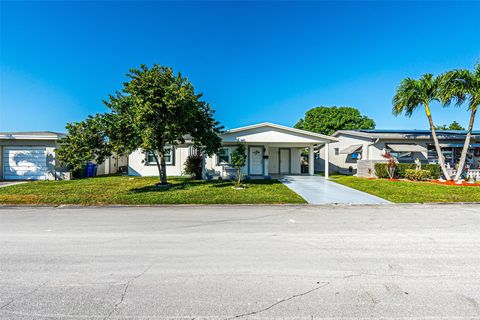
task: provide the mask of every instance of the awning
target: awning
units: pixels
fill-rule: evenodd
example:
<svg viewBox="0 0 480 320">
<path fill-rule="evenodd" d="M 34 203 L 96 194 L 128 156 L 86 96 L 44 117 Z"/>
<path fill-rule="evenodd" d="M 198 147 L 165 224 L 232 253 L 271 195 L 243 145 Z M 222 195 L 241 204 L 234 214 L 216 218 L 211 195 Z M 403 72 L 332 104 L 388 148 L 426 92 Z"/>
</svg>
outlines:
<svg viewBox="0 0 480 320">
<path fill-rule="evenodd" d="M 356 152 L 364 145 L 360 144 L 358 145 L 353 145 L 339 151 L 339 154 L 351 154 Z"/>
<path fill-rule="evenodd" d="M 426 148 L 416 144 L 387 144 L 387 145 L 392 151 L 397 152 L 425 152 L 426 150 Z"/>
<path fill-rule="evenodd" d="M 450 147 L 463 148 L 464 144 L 456 143 L 440 143 L 440 147 Z M 476 148 L 480 147 L 480 144 L 476 143 L 468 145 L 471 148 Z"/>
</svg>

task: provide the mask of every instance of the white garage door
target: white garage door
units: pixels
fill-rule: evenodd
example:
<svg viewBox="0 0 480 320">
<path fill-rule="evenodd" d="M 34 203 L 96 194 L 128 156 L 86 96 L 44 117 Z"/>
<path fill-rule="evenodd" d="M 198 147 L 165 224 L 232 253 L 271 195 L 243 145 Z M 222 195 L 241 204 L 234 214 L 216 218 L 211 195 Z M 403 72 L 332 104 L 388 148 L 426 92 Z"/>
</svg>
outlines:
<svg viewBox="0 0 480 320">
<path fill-rule="evenodd" d="M 47 166 L 46 155 L 46 149 L 43 147 L 4 147 L 3 156 L 3 179 L 8 180 L 41 180 L 46 179 Z"/>
</svg>

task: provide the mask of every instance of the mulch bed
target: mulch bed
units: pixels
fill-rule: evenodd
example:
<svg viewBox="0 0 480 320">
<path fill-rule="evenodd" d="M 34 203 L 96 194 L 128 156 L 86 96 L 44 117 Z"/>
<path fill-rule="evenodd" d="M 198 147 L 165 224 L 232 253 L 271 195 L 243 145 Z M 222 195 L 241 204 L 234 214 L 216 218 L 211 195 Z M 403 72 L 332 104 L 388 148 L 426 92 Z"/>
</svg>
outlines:
<svg viewBox="0 0 480 320">
<path fill-rule="evenodd" d="M 456 183 L 455 181 L 451 180 L 447 181 L 431 180 L 430 182 L 432 183 L 449 186 L 463 186 L 476 187 L 480 187 L 480 183 L 469 183 L 465 181 L 464 181 L 461 183 Z"/>
</svg>

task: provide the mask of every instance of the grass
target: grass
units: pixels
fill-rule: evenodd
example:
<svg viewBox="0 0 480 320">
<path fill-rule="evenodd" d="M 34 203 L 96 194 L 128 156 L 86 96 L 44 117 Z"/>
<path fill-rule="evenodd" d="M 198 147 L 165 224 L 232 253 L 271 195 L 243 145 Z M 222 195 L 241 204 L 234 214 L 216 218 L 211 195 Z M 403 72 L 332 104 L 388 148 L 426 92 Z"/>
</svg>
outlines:
<svg viewBox="0 0 480 320">
<path fill-rule="evenodd" d="M 0 204 L 44 204 L 57 205 L 64 204 L 87 205 L 126 204 L 130 205 L 155 204 L 268 204 L 305 203 L 304 199 L 276 180 L 254 180 L 245 182 L 247 188 L 242 190 L 236 190 L 232 188 L 233 183 L 229 181 L 201 181 L 184 178 L 169 178 L 170 187 L 166 189 L 157 188 L 153 185 L 158 182 L 158 178 L 150 177 L 106 176 L 80 180 L 64 181 L 39 181 L 0 188 Z"/>
<path fill-rule="evenodd" d="M 391 181 L 387 179 L 377 179 L 371 180 L 364 178 L 359 178 L 352 176 L 335 175 L 331 177 L 331 180 L 344 185 L 385 199 L 397 203 L 415 203 L 438 202 L 480 202 L 480 187 L 456 186 L 450 186 L 438 185 L 427 182 Z"/>
</svg>

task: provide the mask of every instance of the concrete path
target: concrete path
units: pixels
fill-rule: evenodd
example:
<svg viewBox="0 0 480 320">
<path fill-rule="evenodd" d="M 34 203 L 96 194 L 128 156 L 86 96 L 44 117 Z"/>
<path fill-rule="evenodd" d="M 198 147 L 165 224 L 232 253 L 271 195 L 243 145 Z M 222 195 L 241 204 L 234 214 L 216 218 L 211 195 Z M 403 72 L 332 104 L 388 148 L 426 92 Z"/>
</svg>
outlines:
<svg viewBox="0 0 480 320">
<path fill-rule="evenodd" d="M 0 181 L 0 188 L 2 187 L 6 187 L 14 185 L 19 184 L 27 183 L 29 181 Z"/>
<path fill-rule="evenodd" d="M 0 320 L 173 320 L 276 319 L 280 320 L 357 319 L 430 319 L 480 319 L 480 209 L 478 205 L 395 205 L 256 206 L 180 206 L 158 207 L 40 208 L 0 208 Z"/>
<path fill-rule="evenodd" d="M 292 190 L 298 194 L 311 204 L 330 204 L 334 203 L 349 204 L 387 204 L 391 202 L 381 198 L 353 189 L 325 179 L 324 177 L 316 175 L 317 176 L 283 176 L 279 177 L 279 180 Z"/>
</svg>

